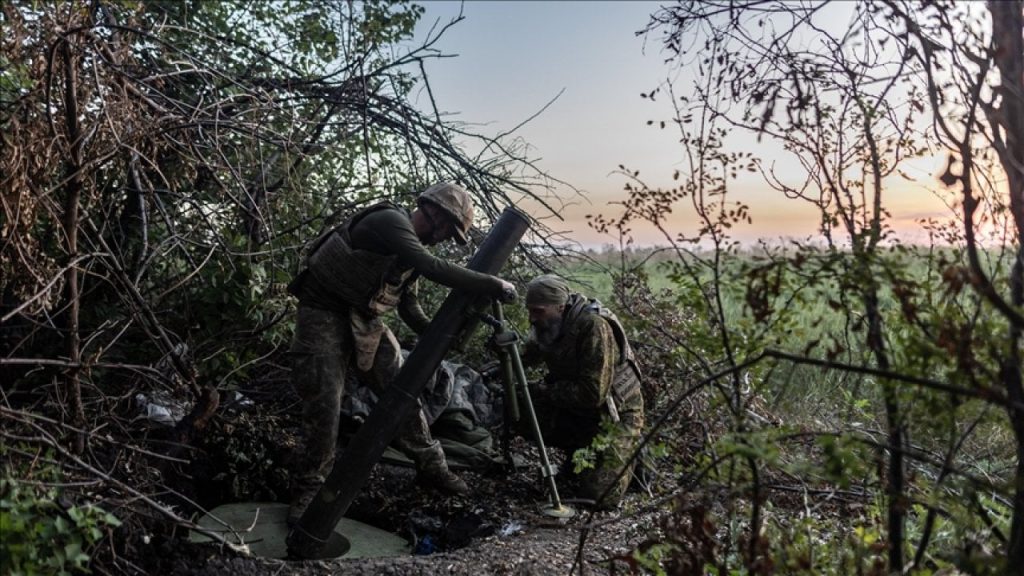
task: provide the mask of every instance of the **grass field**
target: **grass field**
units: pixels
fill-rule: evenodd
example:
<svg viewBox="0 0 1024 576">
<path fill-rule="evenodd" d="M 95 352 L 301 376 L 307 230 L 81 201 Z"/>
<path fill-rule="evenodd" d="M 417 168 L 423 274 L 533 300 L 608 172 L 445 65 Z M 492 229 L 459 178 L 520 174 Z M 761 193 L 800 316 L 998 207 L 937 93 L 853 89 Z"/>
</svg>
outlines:
<svg viewBox="0 0 1024 576">
<path fill-rule="evenodd" d="M 784 267 L 777 280 L 777 292 L 769 298 L 770 315 L 755 319 L 747 293 L 758 267 L 766 263 L 760 254 L 744 253 L 725 257 L 720 267 L 720 312 L 738 362 L 769 347 L 814 359 L 875 368 L 877 360 L 867 348 L 863 305 L 847 254 L 834 255 L 831 263 L 820 264 L 815 277 L 809 268 Z M 886 350 L 893 372 L 958 384 L 963 377 L 947 352 L 935 344 L 932 331 L 980 321 L 978 298 L 970 292 L 950 294 L 942 279 L 943 267 L 959 255 L 948 251 L 905 250 L 888 252 L 872 265 L 870 281 L 878 282 Z M 885 426 L 881 382 L 877 377 L 844 370 L 782 362 L 750 369 L 751 383 L 760 394 L 756 405 L 790 425 L 837 430 L 853 428 L 881 431 Z M 605 303 L 637 330 L 636 339 L 665 340 L 656 335 L 639 333 L 660 322 L 660 318 L 632 318 L 616 300 L 612 276 L 640 266 L 653 293 L 670 304 L 693 307 L 698 300 L 684 297 L 695 283 L 672 268 L 674 256 L 665 252 L 639 264 L 647 254 L 627 256 L 611 252 L 568 261 L 560 271 L 576 289 Z M 931 448 L 938 449 L 938 437 L 950 415 L 935 406 L 948 401 L 948 396 L 908 384 L 895 385 L 906 414 L 915 419 L 916 436 Z M 1004 414 L 998 411 L 979 417 L 984 408 L 980 405 L 967 405 L 952 416 L 957 422 L 976 418 L 983 435 L 973 434 L 965 442 L 980 454 L 1005 454 L 1012 441 Z M 712 342 L 698 348 L 709 356 L 703 360 L 716 366 L 725 352 L 714 344 L 722 338 L 703 329 L 709 322 L 699 322 L 681 337 Z M 709 291 L 713 279 L 709 268 L 702 268 L 697 276 Z M 716 317 L 719 313 L 702 305 L 697 317 Z M 986 362 L 983 352 L 979 351 L 978 362 Z M 908 320 L 908 309 L 917 310 Z"/>
<path fill-rule="evenodd" d="M 761 363 L 744 369 L 737 380 L 724 379 L 706 389 L 701 410 L 692 416 L 701 426 L 716 430 L 711 454 L 750 449 L 763 468 L 809 487 L 855 486 L 866 495 L 884 493 L 891 414 L 885 410 L 884 396 L 890 394 L 907 439 L 905 494 L 916 503 L 907 513 L 907 541 L 919 541 L 930 515 L 926 504 L 943 512 L 929 529 L 934 551 L 961 543 L 965 529 L 990 538 L 993 528 L 1008 531 L 1016 444 L 1005 408 L 896 378 L 886 379 L 857 369 L 878 369 L 880 356 L 869 349 L 864 288 L 876 285 L 886 361 L 891 373 L 967 389 L 978 386 L 1000 389 L 998 354 L 1006 341 L 1007 323 L 972 291 L 957 283 L 963 255 L 951 250 L 888 250 L 862 266 L 845 253 L 813 254 L 804 262 L 789 253 L 776 273 L 758 253 L 728 255 L 721 261 L 717 295 L 710 266 L 690 277 L 671 267 L 672 257 L 653 258 L 641 265 L 639 257 L 608 253 L 567 262 L 560 271 L 579 290 L 604 302 L 624 320 L 637 349 L 670 348 L 669 354 L 646 355 L 645 360 L 699 367 L 694 375 L 666 366 L 643 366 L 663 379 L 660 405 L 710 372 L 727 364 L 722 327 L 729 338 L 735 364 L 770 348 L 832 365 L 824 367 L 785 361 Z M 617 297 L 613 280 L 638 265 L 653 293 L 664 306 L 635 317 Z M 820 550 L 846 551 L 853 533 L 847 519 L 829 527 L 811 521 Z M 857 530 L 883 538 L 882 508 L 874 508 Z M 1006 278 L 998 253 L 985 254 L 992 278 Z M 790 526 L 791 516 L 770 519 L 780 531 Z M 677 323 L 682 306 L 694 311 L 689 323 Z M 699 283 L 715 298 L 703 299 L 694 287 Z M 983 485 L 984 498 L 972 503 L 970 496 Z M 948 459 L 956 473 L 935 464 Z M 978 509 L 992 522 L 979 522 Z M 735 398 L 741 398 L 742 410 L 735 410 Z M 759 317 L 758 306 L 769 311 Z"/>
</svg>

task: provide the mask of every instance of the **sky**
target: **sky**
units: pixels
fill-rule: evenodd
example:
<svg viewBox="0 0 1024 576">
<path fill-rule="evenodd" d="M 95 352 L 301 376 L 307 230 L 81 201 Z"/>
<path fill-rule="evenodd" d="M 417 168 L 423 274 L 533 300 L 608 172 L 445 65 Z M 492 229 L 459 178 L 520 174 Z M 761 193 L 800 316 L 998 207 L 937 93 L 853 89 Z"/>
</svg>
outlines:
<svg viewBox="0 0 1024 576">
<path fill-rule="evenodd" d="M 462 13 L 465 19 L 449 29 L 434 47 L 450 57 L 427 60 L 426 69 L 435 101 L 452 119 L 474 124 L 478 132 L 490 135 L 510 130 L 545 109 L 515 132 L 528 143 L 540 169 L 584 192 L 582 199 L 563 187 L 558 192 L 571 202 L 562 213 L 563 221 L 548 224 L 584 245 L 594 247 L 618 242 L 617 238 L 599 234 L 586 225 L 585 214 L 618 215 L 617 207 L 608 203 L 624 198 L 625 177 L 615 173 L 622 163 L 655 185 L 672 186 L 671 173 L 682 165 L 677 131 L 657 129 L 657 120 L 667 120 L 671 112 L 665 98 L 650 100 L 640 97 L 671 77 L 681 83 L 688 79 L 667 65 L 657 37 L 636 36 L 662 2 L 624 1 L 471 1 L 466 3 L 430 0 L 420 2 L 426 10 L 417 27 L 417 39 L 422 39 L 434 24 L 442 26 Z M 813 235 L 817 228 L 817 212 L 805 204 L 781 199 L 753 178 L 736 182 L 737 197 L 750 204 L 755 224 L 734 231 L 737 238 L 749 243 L 759 238 L 774 240 Z M 940 168 L 932 158 L 913 167 L 922 181 L 891 197 L 896 227 L 913 236 L 913 218 L 942 211 L 942 207 L 927 188 Z M 782 152 L 744 141 L 746 148 L 785 170 L 788 160 Z M 654 229 L 639 227 L 633 231 L 639 245 L 665 243 Z M 681 215 L 668 224 L 674 233 L 692 231 L 694 219 Z M 421 92 L 414 102 L 429 107 L 429 99 Z"/>
</svg>

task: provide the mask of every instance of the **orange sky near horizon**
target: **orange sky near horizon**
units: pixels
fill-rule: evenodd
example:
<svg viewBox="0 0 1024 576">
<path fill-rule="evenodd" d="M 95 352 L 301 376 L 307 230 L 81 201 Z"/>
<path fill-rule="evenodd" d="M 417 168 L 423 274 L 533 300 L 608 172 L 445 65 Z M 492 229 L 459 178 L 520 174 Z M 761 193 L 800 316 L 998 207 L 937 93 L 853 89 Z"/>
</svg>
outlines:
<svg viewBox="0 0 1024 576">
<path fill-rule="evenodd" d="M 753 222 L 740 224 L 730 230 L 731 236 L 745 244 L 753 244 L 761 240 L 772 243 L 794 239 L 816 238 L 820 236 L 820 210 L 808 201 L 788 198 L 751 175 L 731 184 L 730 198 L 748 204 Z M 882 204 L 890 213 L 887 223 L 902 242 L 927 243 L 928 237 L 919 220 L 929 218 L 941 221 L 956 217 L 942 198 L 946 195 L 935 177 L 945 165 L 941 157 L 927 157 L 907 162 L 903 170 L 913 181 L 896 176 L 886 181 Z M 552 219 L 545 221 L 553 230 L 565 232 L 568 237 L 588 248 L 598 248 L 607 244 L 617 245 L 620 239 L 610 234 L 600 234 L 588 225 L 586 216 L 600 214 L 610 219 L 621 215 L 620 203 L 627 195 L 621 188 L 625 177 L 612 175 L 598 180 L 600 185 L 581 190 L 583 198 L 563 189 L 559 195 L 569 200 L 561 213 L 562 221 Z M 675 205 L 663 228 L 673 236 L 682 234 L 692 235 L 698 225 L 692 206 L 686 201 Z M 631 227 L 635 244 L 639 246 L 663 245 L 668 244 L 663 231 L 650 224 L 638 222 Z M 535 215 L 545 212 L 538 206 L 525 201 L 521 207 Z"/>
<path fill-rule="evenodd" d="M 543 222 L 588 248 L 618 243 L 618 238 L 597 233 L 587 225 L 586 214 L 618 215 L 621 209 L 613 203 L 624 199 L 625 176 L 615 173 L 622 164 L 652 186 L 671 187 L 673 171 L 687 172 L 677 130 L 660 128 L 660 121 L 669 121 L 673 112 L 665 92 L 655 99 L 640 96 L 669 80 L 687 85 L 691 71 L 667 66 L 656 41 L 636 35 L 661 3 L 655 2 L 530 2 L 429 2 L 420 25 L 423 32 L 439 21 L 441 25 L 461 12 L 466 19 L 450 29 L 436 46 L 441 53 L 458 57 L 433 59 L 426 65 L 431 84 L 430 99 L 422 89 L 420 105 L 429 106 L 436 102 L 447 119 L 468 123 L 479 132 L 493 135 L 510 131 L 529 147 L 527 156 L 539 169 L 581 191 L 579 196 L 566 186 L 554 190 L 566 203 L 559 222 L 551 217 Z M 760 175 L 746 173 L 730 184 L 733 198 L 749 205 L 753 224 L 732 228 L 733 237 L 745 243 L 819 237 L 820 212 L 808 202 L 789 199 L 760 180 Z M 925 243 L 929 238 L 917 222 L 922 218 L 950 219 L 954 215 L 939 197 L 944 193 L 936 177 L 944 168 L 944 154 L 902 162 L 901 169 L 911 181 L 895 175 L 886 181 L 883 203 L 892 216 L 887 223 L 904 241 Z M 752 152 L 765 166 L 799 183 L 804 170 L 780 144 L 737 132 L 725 142 L 730 151 Z M 696 223 L 689 205 L 680 204 L 665 227 L 674 235 L 693 232 Z M 634 239 L 638 245 L 665 244 L 664 236 L 651 226 L 634 226 Z M 521 207 L 538 217 L 543 211 L 524 201 Z"/>
</svg>

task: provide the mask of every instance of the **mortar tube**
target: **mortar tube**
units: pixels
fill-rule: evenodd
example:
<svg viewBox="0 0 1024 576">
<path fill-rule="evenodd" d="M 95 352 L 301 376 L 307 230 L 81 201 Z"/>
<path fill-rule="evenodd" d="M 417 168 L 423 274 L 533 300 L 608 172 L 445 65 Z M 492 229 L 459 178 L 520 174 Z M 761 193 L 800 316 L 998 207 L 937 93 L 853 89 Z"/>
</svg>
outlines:
<svg viewBox="0 0 1024 576">
<path fill-rule="evenodd" d="M 335 463 L 325 482 L 286 539 L 290 556 L 306 559 L 318 557 L 330 535 L 368 479 L 370 472 L 407 418 L 411 415 L 425 386 L 471 317 L 466 313 L 487 298 L 453 290 L 445 300 L 408 357 L 397 377 L 384 391 L 378 402 Z M 496 274 L 509 258 L 529 225 L 529 217 L 512 207 L 504 210 L 466 267 L 471 270 L 489 274 Z"/>
</svg>

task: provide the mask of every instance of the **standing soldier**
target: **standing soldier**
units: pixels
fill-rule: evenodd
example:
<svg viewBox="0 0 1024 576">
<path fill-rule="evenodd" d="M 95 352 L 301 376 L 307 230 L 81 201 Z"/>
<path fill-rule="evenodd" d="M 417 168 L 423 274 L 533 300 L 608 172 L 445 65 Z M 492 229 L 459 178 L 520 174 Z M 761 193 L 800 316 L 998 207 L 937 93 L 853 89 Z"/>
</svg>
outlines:
<svg viewBox="0 0 1024 576">
<path fill-rule="evenodd" d="M 403 359 L 397 341 L 380 317 L 397 306 L 401 319 L 418 334 L 430 324 L 416 298 L 416 281 L 419 276 L 458 290 L 506 299 L 515 296 L 515 287 L 505 280 L 463 268 L 432 256 L 425 248 L 451 238 L 464 245 L 473 221 L 473 204 L 467 191 L 453 183 L 437 183 L 420 194 L 413 213 L 386 201 L 364 209 L 316 240 L 307 256 L 307 265 L 288 289 L 299 299 L 295 333 L 291 348 L 293 385 L 302 399 L 305 448 L 288 516 L 289 525 L 297 522 L 333 467 L 346 372 L 354 365 L 356 378 L 380 395 L 397 375 Z M 440 443 L 431 438 L 427 421 L 421 409 L 411 416 L 398 433 L 395 444 L 415 462 L 418 483 L 453 495 L 469 491 L 464 481 L 449 470 Z"/>
<path fill-rule="evenodd" d="M 531 388 L 537 416 L 545 442 L 570 452 L 595 445 L 595 438 L 604 434 L 606 448 L 597 453 L 594 467 L 579 473 L 580 496 L 595 501 L 597 508 L 608 509 L 616 507 L 629 485 L 631 473 L 619 473 L 639 442 L 644 416 L 639 370 L 621 324 L 615 315 L 595 300 L 570 292 L 567 282 L 554 275 L 541 275 L 528 284 L 525 298 L 532 330 L 524 348 L 523 361 L 529 364 L 545 363 L 548 372 L 543 381 Z"/>
</svg>

